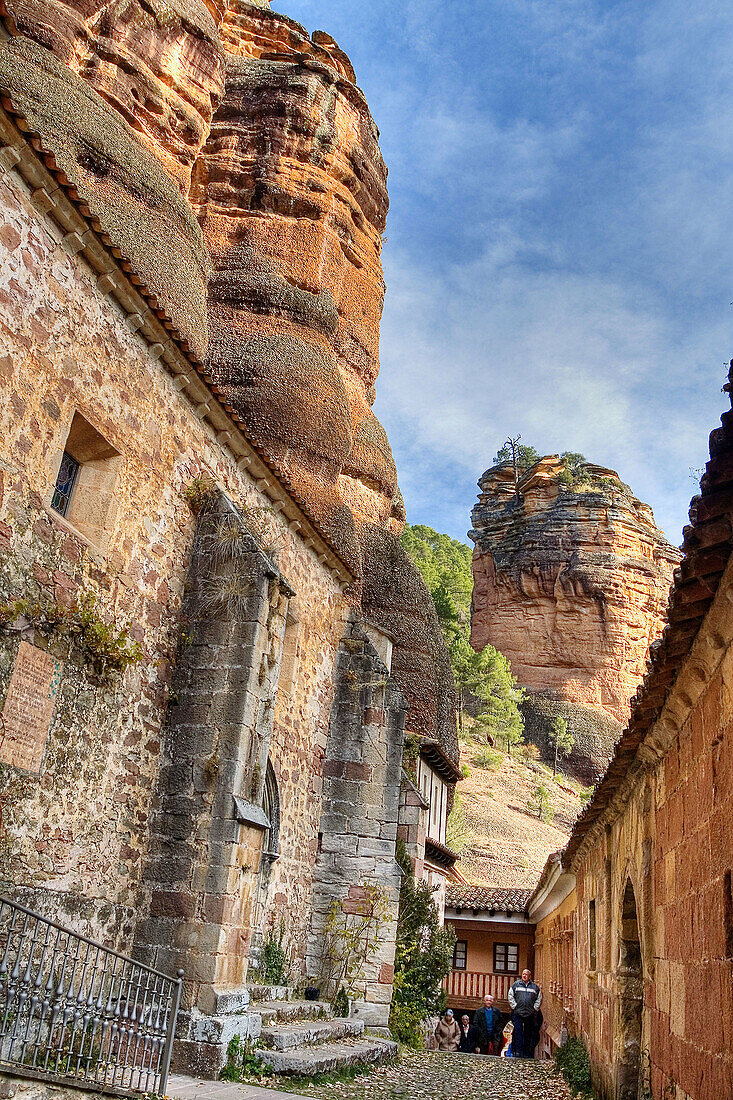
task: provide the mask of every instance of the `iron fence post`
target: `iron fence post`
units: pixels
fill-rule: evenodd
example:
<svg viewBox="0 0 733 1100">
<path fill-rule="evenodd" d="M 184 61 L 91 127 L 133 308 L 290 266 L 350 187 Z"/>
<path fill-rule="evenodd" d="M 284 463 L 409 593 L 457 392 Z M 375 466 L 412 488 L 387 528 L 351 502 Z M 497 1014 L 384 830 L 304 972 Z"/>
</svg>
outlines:
<svg viewBox="0 0 733 1100">
<path fill-rule="evenodd" d="M 173 984 L 173 992 L 171 1008 L 161 1066 L 159 1091 L 161 1095 L 165 1097 L 172 1053 L 172 1048 L 175 1035 L 178 1011 L 179 1009 L 184 971 L 179 968 L 176 980 Z"/>
</svg>

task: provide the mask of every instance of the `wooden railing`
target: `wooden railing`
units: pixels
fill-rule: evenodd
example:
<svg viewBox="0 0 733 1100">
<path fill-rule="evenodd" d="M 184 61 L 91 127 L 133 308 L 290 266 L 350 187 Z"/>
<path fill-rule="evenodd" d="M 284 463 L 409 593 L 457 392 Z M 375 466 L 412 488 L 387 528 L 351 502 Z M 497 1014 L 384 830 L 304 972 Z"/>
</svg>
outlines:
<svg viewBox="0 0 733 1100">
<path fill-rule="evenodd" d="M 460 970 L 452 970 L 443 982 L 443 987 L 446 991 L 449 1000 L 475 1001 L 477 1006 L 486 994 L 493 994 L 497 1002 L 506 1001 L 509 988 L 518 976 L 510 975 L 485 973 Z"/>
</svg>

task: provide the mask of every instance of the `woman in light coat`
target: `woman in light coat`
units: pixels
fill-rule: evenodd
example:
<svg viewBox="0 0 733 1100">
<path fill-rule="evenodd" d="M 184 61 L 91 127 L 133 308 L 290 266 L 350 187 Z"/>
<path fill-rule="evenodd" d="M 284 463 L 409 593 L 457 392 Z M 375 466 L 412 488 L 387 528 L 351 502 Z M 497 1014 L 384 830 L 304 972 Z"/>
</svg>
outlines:
<svg viewBox="0 0 733 1100">
<path fill-rule="evenodd" d="M 446 1052 L 456 1052 L 459 1047 L 461 1035 L 460 1028 L 454 1017 L 453 1011 L 449 1008 L 445 1013 L 443 1018 L 438 1024 L 436 1028 L 435 1035 L 438 1050 Z"/>
</svg>

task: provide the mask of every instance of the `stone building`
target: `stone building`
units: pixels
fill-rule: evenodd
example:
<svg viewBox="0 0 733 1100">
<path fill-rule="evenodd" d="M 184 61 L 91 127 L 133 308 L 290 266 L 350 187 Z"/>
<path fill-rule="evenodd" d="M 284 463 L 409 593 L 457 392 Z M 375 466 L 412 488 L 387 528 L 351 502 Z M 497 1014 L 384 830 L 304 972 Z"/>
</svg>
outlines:
<svg viewBox="0 0 733 1100">
<path fill-rule="evenodd" d="M 388 203 L 377 132 L 348 60 L 332 39 L 271 11 L 267 0 L 114 5 L 10 0 L 0 8 L 0 661 L 3 889 L 40 912 L 167 971 L 185 969 L 179 1064 L 217 1070 L 232 1014 L 245 1005 L 248 971 L 270 936 L 282 941 L 292 984 L 320 977 L 324 964 L 324 925 L 333 902 L 357 914 L 367 886 L 379 883 L 389 911 L 380 951 L 370 962 L 356 1012 L 369 1024 L 386 1025 L 391 994 L 399 871 L 393 856 L 408 780 L 401 769 L 404 728 L 435 748 L 449 777 L 440 813 L 446 813 L 457 760 L 451 669 L 427 589 L 398 542 L 404 514 L 388 440 L 372 411 L 384 286 L 379 253 Z"/>
<path fill-rule="evenodd" d="M 564 718 L 576 741 L 572 756 L 566 766 L 586 782 L 597 779 L 605 767 L 629 715 L 628 702 L 643 673 L 648 646 L 660 634 L 672 571 L 680 556 L 656 526 L 651 508 L 639 500 L 615 472 L 586 462 L 571 475 L 558 456 L 545 456 L 522 474 L 515 488 L 512 466 L 500 465 L 487 470 L 479 480 L 480 496 L 472 512 L 473 568 L 474 581 L 471 644 L 479 651 L 489 642 L 508 658 L 519 684 L 526 690 L 523 710 L 528 739 L 549 752 L 547 735 L 551 719 Z"/>
<path fill-rule="evenodd" d="M 536 975 L 544 987 L 544 1051 L 552 1051 L 566 1031 L 580 1035 L 589 1048 L 598 1095 L 606 1100 L 633 1100 L 646 1095 L 658 1100 L 712 1100 L 733 1095 L 733 629 L 732 495 L 733 413 L 727 412 L 710 438 L 710 457 L 684 531 L 683 556 L 675 575 L 664 633 L 651 647 L 647 673 L 632 701 L 631 717 L 608 768 L 577 823 L 565 851 L 551 856 L 529 904 L 529 917 L 536 925 Z"/>
</svg>

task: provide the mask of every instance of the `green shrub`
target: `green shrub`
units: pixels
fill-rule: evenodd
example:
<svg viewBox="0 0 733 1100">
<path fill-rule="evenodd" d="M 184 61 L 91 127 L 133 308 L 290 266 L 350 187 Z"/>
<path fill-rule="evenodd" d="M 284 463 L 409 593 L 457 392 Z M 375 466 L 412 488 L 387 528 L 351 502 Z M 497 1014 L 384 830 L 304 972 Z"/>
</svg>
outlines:
<svg viewBox="0 0 733 1100">
<path fill-rule="evenodd" d="M 550 797 L 548 789 L 542 784 L 538 784 L 533 790 L 531 799 L 527 801 L 527 808 L 530 813 L 537 816 L 542 821 L 548 823 L 554 819 L 554 810 L 550 804 Z"/>
<path fill-rule="evenodd" d="M 403 1002 L 394 1003 L 390 1014 L 390 1031 L 397 1042 L 416 1050 L 422 1049 L 424 1044 L 423 1031 L 423 1020 L 424 1010 L 421 1006 Z"/>
<path fill-rule="evenodd" d="M 473 764 L 478 767 L 489 770 L 499 770 L 502 760 L 502 754 L 487 747 L 478 751 L 472 758 Z"/>
<path fill-rule="evenodd" d="M 284 929 L 281 927 L 278 935 L 272 928 L 269 932 L 263 948 L 262 965 L 263 982 L 267 985 L 280 985 L 285 984 L 287 961 L 286 953 L 283 947 Z"/>
<path fill-rule="evenodd" d="M 580 1038 L 572 1037 L 556 1052 L 555 1059 L 556 1066 L 562 1073 L 571 1089 L 588 1097 L 592 1097 L 591 1086 L 591 1068 L 589 1056 L 585 1046 Z"/>
<path fill-rule="evenodd" d="M 241 1081 L 243 1077 L 262 1077 L 270 1072 L 269 1068 L 262 1060 L 257 1053 L 257 1045 L 255 1041 L 248 1039 L 243 1041 L 239 1035 L 235 1034 L 227 1046 L 226 1063 L 224 1067 L 220 1072 L 220 1079 L 235 1082 Z"/>
<path fill-rule="evenodd" d="M 348 1017 L 350 1009 L 348 996 L 343 986 L 340 986 L 332 1002 L 332 1007 L 335 1017 L 344 1018 Z"/>
<path fill-rule="evenodd" d="M 20 617 L 46 637 L 54 635 L 64 637 L 77 645 L 97 676 L 103 679 L 124 673 L 129 666 L 139 664 L 145 655 L 139 642 L 132 639 L 127 629 L 105 619 L 101 613 L 94 593 L 87 591 L 80 594 L 72 605 L 64 606 L 46 595 L 37 600 L 19 599 L 0 604 L 0 631 L 8 630 Z"/>
<path fill-rule="evenodd" d="M 403 841 L 398 841 L 396 859 L 403 871 L 395 953 L 395 971 L 392 1006 L 390 1016 L 390 1028 L 397 1041 L 419 1049 L 423 1044 L 422 1021 L 440 1010 L 445 1005 L 445 992 L 442 988 L 442 980 L 450 971 L 456 935 L 451 927 L 442 927 L 429 884 L 423 882 L 417 883 Z"/>
</svg>

